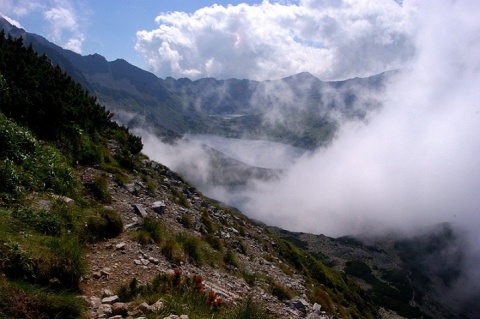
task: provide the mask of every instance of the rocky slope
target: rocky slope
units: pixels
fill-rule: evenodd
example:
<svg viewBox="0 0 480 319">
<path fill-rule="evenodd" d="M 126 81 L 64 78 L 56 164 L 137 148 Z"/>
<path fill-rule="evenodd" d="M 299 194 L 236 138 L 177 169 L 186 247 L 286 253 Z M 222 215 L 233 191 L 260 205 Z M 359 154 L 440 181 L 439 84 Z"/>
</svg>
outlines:
<svg viewBox="0 0 480 319">
<path fill-rule="evenodd" d="M 149 160 L 144 160 L 142 170 L 143 179 L 133 175 L 128 183 L 124 184 L 116 182 L 114 175 L 89 167 L 82 168 L 81 179 L 84 185 L 92 184 L 97 176 L 107 176 L 111 202 L 106 208 L 119 212 L 125 224 L 125 231 L 118 237 L 98 242 L 89 246 L 87 255 L 88 271 L 80 285 L 83 296 L 89 305 L 89 318 L 105 318 L 120 312 L 113 310 L 112 301 L 123 302 L 114 298 L 101 299 L 116 294 L 122 285 L 128 285 L 134 277 L 139 285 L 146 284 L 159 274 L 173 275 L 180 271 L 184 277 L 201 276 L 204 289 L 212 292 L 227 304 L 239 303 L 248 296 L 264 306 L 267 313 L 276 318 L 326 318 L 328 313 L 320 311 L 321 305 L 309 299 L 307 281 L 316 285 L 281 256 L 276 242 L 265 228 L 254 224 L 242 215 L 231 211 L 204 197 L 167 168 Z M 202 245 L 209 234 L 219 241 L 220 251 L 232 251 L 236 262 L 225 263 L 225 258 L 216 261 L 215 252 L 209 255 L 210 260 L 194 260 L 181 251 L 176 260 L 165 256 L 162 246 L 167 238 L 157 242 L 139 242 L 135 234 L 141 231 L 144 219 L 157 221 L 163 225 L 164 232 L 174 237 L 183 233 L 200 239 Z M 152 312 L 162 313 L 161 300 L 155 307 L 152 302 L 148 307 L 139 299 L 132 303 L 124 303 L 123 317 L 137 318 Z M 350 317 L 347 303 L 327 306 L 338 311 L 328 316 Z M 282 294 L 274 290 L 283 289 Z"/>
</svg>

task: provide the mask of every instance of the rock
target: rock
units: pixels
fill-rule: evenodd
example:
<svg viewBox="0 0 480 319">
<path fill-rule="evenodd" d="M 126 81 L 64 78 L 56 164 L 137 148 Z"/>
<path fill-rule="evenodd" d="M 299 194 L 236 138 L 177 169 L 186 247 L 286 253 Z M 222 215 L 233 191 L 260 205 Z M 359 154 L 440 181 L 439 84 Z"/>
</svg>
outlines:
<svg viewBox="0 0 480 319">
<path fill-rule="evenodd" d="M 116 295 L 112 296 L 106 297 L 101 300 L 102 304 L 111 304 L 115 303 L 119 301 L 119 297 Z"/>
<path fill-rule="evenodd" d="M 98 279 L 102 277 L 102 274 L 98 271 L 92 273 L 92 277 L 95 279 Z"/>
<path fill-rule="evenodd" d="M 111 289 L 104 289 L 103 294 L 104 296 L 109 297 L 114 296 L 114 294 Z"/>
<path fill-rule="evenodd" d="M 117 302 L 112 305 L 112 314 L 115 315 L 126 316 L 128 313 L 128 307 L 126 303 L 118 302 Z"/>
<path fill-rule="evenodd" d="M 135 186 L 135 184 L 133 183 L 128 183 L 130 184 L 125 184 L 124 186 L 129 193 L 134 194 L 137 192 Z"/>
<path fill-rule="evenodd" d="M 321 314 L 321 308 L 322 306 L 320 304 L 316 303 L 314 303 L 313 308 L 313 312 L 317 314 Z"/>
<path fill-rule="evenodd" d="M 153 304 L 149 306 L 150 310 L 150 311 L 155 312 L 161 310 L 163 307 L 163 301 L 161 300 L 159 300 Z"/>
<path fill-rule="evenodd" d="M 108 318 L 111 314 L 112 316 L 112 306 L 109 304 L 101 304 L 98 308 L 98 312 L 96 312 L 100 315 L 103 314 L 107 316 Z"/>
<path fill-rule="evenodd" d="M 136 265 L 142 265 L 142 264 L 141 260 L 137 259 L 135 259 L 134 262 Z"/>
<path fill-rule="evenodd" d="M 142 204 L 132 204 L 132 206 L 134 209 L 135 213 L 136 213 L 142 217 L 142 218 L 146 218 L 148 215 L 145 209 Z"/>
<path fill-rule="evenodd" d="M 152 209 L 158 214 L 163 214 L 165 210 L 166 206 L 164 202 L 165 201 L 157 201 L 152 204 Z"/>
<path fill-rule="evenodd" d="M 310 305 L 305 299 L 301 298 L 295 298 L 290 302 L 290 306 L 295 309 L 297 309 L 301 311 L 305 311 Z"/>
<path fill-rule="evenodd" d="M 151 309 L 149 305 L 147 304 L 149 303 L 144 302 L 142 303 L 138 306 L 138 309 L 144 313 L 151 311 Z"/>
<path fill-rule="evenodd" d="M 127 245 L 123 242 L 120 243 L 115 246 L 116 250 L 124 250 L 126 246 Z"/>
</svg>

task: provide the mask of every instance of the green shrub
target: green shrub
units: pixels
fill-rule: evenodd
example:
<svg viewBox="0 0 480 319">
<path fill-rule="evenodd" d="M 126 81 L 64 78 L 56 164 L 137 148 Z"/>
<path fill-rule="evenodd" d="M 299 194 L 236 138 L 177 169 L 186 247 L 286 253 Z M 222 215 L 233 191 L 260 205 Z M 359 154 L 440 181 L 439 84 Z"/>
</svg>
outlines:
<svg viewBox="0 0 480 319">
<path fill-rule="evenodd" d="M 266 307 L 263 306 L 255 302 L 251 296 L 243 300 L 232 312 L 232 313 L 227 316 L 228 318 L 237 319 L 267 319 L 272 318 L 266 311 Z"/>
<path fill-rule="evenodd" d="M 203 265 L 205 261 L 205 255 L 203 249 L 202 251 L 201 242 L 199 238 L 192 236 L 181 234 L 177 236 L 177 240 L 180 244 L 185 254 L 189 259 L 190 261 L 199 265 Z"/>
<path fill-rule="evenodd" d="M 3 113 L 0 113 L 0 160 L 9 159 L 17 163 L 19 163 L 26 159 L 35 149 L 37 144 L 35 139 L 28 129 L 23 128 L 7 118 Z"/>
<path fill-rule="evenodd" d="M 192 227 L 193 223 L 191 216 L 187 214 L 183 214 L 181 217 L 180 222 L 185 228 L 190 229 Z"/>
<path fill-rule="evenodd" d="M 95 198 L 102 202 L 102 203 L 107 204 L 111 203 L 112 199 L 111 195 L 108 188 L 108 178 L 104 175 L 100 175 L 95 177 L 93 182 L 89 185 L 92 192 Z"/>
<path fill-rule="evenodd" d="M 233 266 L 231 267 L 239 268 L 240 265 L 236 256 L 234 252 L 230 249 L 228 249 L 225 254 L 223 258 L 224 263 L 228 266 Z"/>
<path fill-rule="evenodd" d="M 145 245 L 146 244 L 152 244 L 154 243 L 159 244 L 162 240 L 167 229 L 159 222 L 152 218 L 148 217 L 144 218 L 140 226 L 140 229 L 135 232 L 133 236 L 135 240 L 136 240 L 141 244 Z"/>
<path fill-rule="evenodd" d="M 31 254 L 23 249 L 18 242 L 9 241 L 11 242 L 0 242 L 0 271 L 7 276 L 7 278 L 19 279 L 23 279 L 33 281 L 36 277 L 36 266 L 33 258 Z"/>
<path fill-rule="evenodd" d="M 240 274 L 247 284 L 251 287 L 253 287 L 255 284 L 257 277 L 255 272 L 251 272 L 247 270 L 241 270 Z"/>
<path fill-rule="evenodd" d="M 204 211 L 201 216 L 201 221 L 205 229 L 208 234 L 212 234 L 216 232 L 218 229 L 217 227 L 210 217 L 208 213 L 209 212 Z"/>
<path fill-rule="evenodd" d="M 29 227 L 44 235 L 56 236 L 60 235 L 62 228 L 62 220 L 59 215 L 49 211 L 45 210 L 40 210 L 25 209 L 17 211 L 14 215 L 14 217 L 22 221 Z"/>
<path fill-rule="evenodd" d="M 204 237 L 206 242 L 214 249 L 218 251 L 221 251 L 223 247 L 222 241 L 220 238 L 216 237 L 211 234 L 209 234 Z"/>
<path fill-rule="evenodd" d="M 75 295 L 63 291 L 59 293 L 53 292 L 30 285 L 9 283 L 0 277 L 0 305 L 0 317 L 5 318 L 43 319 L 54 318 L 72 319 L 83 318 L 83 314 L 86 309 L 85 301 Z"/>
<path fill-rule="evenodd" d="M 76 238 L 65 236 L 60 238 L 52 238 L 47 241 L 48 252 L 39 258 L 37 266 L 39 270 L 39 279 L 41 283 L 48 284 L 49 280 L 56 277 L 60 282 L 60 285 L 67 288 L 71 287 L 76 288 L 81 277 L 85 274 L 86 268 L 85 260 L 82 258 L 83 254 L 83 248 Z"/>
<path fill-rule="evenodd" d="M 270 287 L 272 295 L 276 296 L 276 297 L 282 301 L 288 300 L 294 297 L 295 294 L 288 288 L 279 283 L 275 282 L 273 282 Z"/>
<path fill-rule="evenodd" d="M 124 226 L 123 221 L 120 215 L 117 211 L 113 210 L 105 209 L 100 209 L 95 215 L 91 216 L 87 219 L 87 228 L 86 241 L 95 241 L 104 239 L 113 238 L 119 235 L 123 230 Z"/>
<path fill-rule="evenodd" d="M 165 256 L 165 258 L 171 262 L 176 264 L 180 263 L 181 260 L 182 262 L 182 255 L 181 248 L 175 239 L 170 238 L 165 241 L 165 242 L 161 249 L 161 253 Z"/>
</svg>

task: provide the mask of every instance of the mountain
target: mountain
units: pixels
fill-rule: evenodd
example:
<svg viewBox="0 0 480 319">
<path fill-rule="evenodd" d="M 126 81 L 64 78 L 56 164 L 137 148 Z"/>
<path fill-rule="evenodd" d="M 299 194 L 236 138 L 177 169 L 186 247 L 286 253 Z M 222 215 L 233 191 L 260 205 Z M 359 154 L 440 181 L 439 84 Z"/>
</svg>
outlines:
<svg viewBox="0 0 480 319">
<path fill-rule="evenodd" d="M 66 73 L 29 47 L 24 47 L 22 39 L 15 39 L 0 32 L 0 174 L 0 316 L 7 318 L 136 318 L 140 317 L 183 318 L 295 318 L 327 316 L 346 318 L 378 318 L 376 307 L 350 278 L 329 268 L 309 254 L 276 237 L 238 212 L 204 196 L 167 167 L 151 160 L 141 153 L 142 141 L 112 119 L 112 114 L 103 107 Z"/>
<path fill-rule="evenodd" d="M 466 265 L 465 254 L 465 239 L 460 230 L 447 223 L 442 223 L 420 231 L 413 235 L 390 234 L 372 237 L 367 235 L 357 236 L 347 236 L 334 239 L 326 236 L 292 232 L 272 227 L 267 228 L 273 233 L 316 255 L 327 265 L 350 275 L 378 305 L 394 311 L 405 318 L 476 318 L 480 310 L 475 300 L 478 296 L 466 298 L 461 297 L 462 288 L 456 287 L 455 283 L 461 275 Z"/>
<path fill-rule="evenodd" d="M 171 138 L 180 136 L 186 133 L 213 134 L 226 137 L 262 139 L 280 142 L 309 149 L 313 149 L 326 144 L 332 139 L 339 124 L 338 118 L 363 120 L 369 110 L 381 106 L 375 96 L 382 90 L 384 81 L 392 74 L 391 72 L 368 78 L 333 82 L 323 82 L 307 72 L 277 80 L 261 82 L 235 79 L 219 80 L 208 78 L 192 81 L 188 79 L 159 78 L 120 59 L 110 62 L 98 54 L 83 56 L 61 48 L 49 42 L 44 38 L 13 26 L 4 19 L 0 19 L 0 27 L 15 37 L 22 36 L 27 44 L 31 43 L 34 49 L 41 54 L 46 54 L 52 63 L 59 66 L 80 83 L 115 115 L 115 119 L 131 128 L 150 128 L 158 135 Z"/>
<path fill-rule="evenodd" d="M 0 46 L 0 315 L 7 318 L 87 318 L 157 316 L 168 319 L 181 314 L 197 318 L 477 318 L 476 299 L 466 304 L 447 298 L 463 264 L 461 236 L 449 225 L 443 224 L 411 237 L 391 236 L 379 237 L 351 236 L 335 239 L 320 235 L 294 233 L 253 222 L 236 210 L 206 197 L 167 167 L 151 160 L 141 153 L 142 141 L 125 127 L 111 120 L 113 115 L 84 90 L 96 86 L 108 93 L 108 82 L 112 93 L 131 97 L 147 91 L 153 96 L 159 92 L 169 101 L 196 101 L 179 93 L 188 88 L 198 93 L 213 86 L 217 95 L 219 87 L 239 89 L 227 92 L 232 104 L 215 116 L 229 118 L 230 112 L 241 106 L 234 103 L 248 91 L 262 98 L 270 98 L 264 93 L 275 88 L 296 87 L 302 94 L 288 96 L 291 101 L 318 94 L 317 86 L 349 89 L 358 85 L 381 86 L 381 78 L 357 79 L 326 84 L 306 73 L 275 81 L 259 82 L 206 79 L 197 81 L 165 79 L 161 88 L 141 80 L 149 75 L 121 60 L 109 62 L 97 55 L 81 58 L 83 72 L 63 55 L 56 57 L 73 70 L 71 74 L 53 65 L 52 55 L 39 57 L 31 47 L 24 48 L 23 41 L 1 34 Z M 343 100 L 347 108 L 356 104 L 357 94 Z M 109 80 L 92 82 L 93 73 Z M 74 76 L 86 82 L 85 87 L 74 81 Z M 136 80 L 126 80 L 130 72 L 136 75 Z M 218 111 L 222 103 L 213 104 Z"/>
</svg>

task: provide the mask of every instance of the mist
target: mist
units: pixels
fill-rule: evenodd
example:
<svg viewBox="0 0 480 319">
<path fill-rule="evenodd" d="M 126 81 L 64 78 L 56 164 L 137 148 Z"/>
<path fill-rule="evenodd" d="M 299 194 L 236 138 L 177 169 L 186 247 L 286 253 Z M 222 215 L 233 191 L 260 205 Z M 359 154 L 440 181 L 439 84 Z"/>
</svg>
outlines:
<svg viewBox="0 0 480 319">
<path fill-rule="evenodd" d="M 240 208 L 247 216 L 284 229 L 338 237 L 343 235 L 362 234 L 376 235 L 394 231 L 413 234 L 420 228 L 448 221 L 468 239 L 464 247 L 466 255 L 462 276 L 456 284 L 463 289 L 458 298 L 477 296 L 480 273 L 477 269 L 480 253 L 480 241 L 476 235 L 480 230 L 480 92 L 480 21 L 478 17 L 478 1 L 443 1 L 434 3 L 416 2 L 416 16 L 415 55 L 389 82 L 381 97 L 382 108 L 369 112 L 365 121 L 345 121 L 340 127 L 333 142 L 329 146 L 298 158 L 285 169 L 280 178 L 268 181 L 253 180 L 241 191 L 236 192 L 216 186 L 203 185 L 206 194 L 229 203 L 240 203 Z M 148 142 L 147 154 L 162 161 Z M 172 167 L 179 167 L 177 159 L 170 160 Z M 196 165 L 202 162 L 196 154 Z"/>
</svg>

